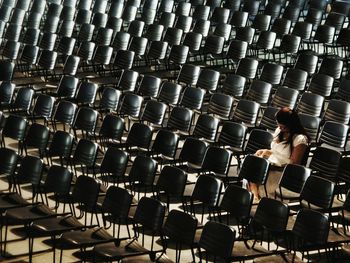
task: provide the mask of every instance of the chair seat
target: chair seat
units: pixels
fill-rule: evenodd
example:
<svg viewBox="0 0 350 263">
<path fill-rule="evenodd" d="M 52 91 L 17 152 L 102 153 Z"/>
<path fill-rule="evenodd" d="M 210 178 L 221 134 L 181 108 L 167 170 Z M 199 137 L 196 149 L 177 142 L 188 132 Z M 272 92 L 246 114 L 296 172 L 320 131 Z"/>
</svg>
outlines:
<svg viewBox="0 0 350 263">
<path fill-rule="evenodd" d="M 277 188 L 275 192 L 275 193 L 277 197 L 284 199 L 291 200 L 298 200 L 298 199 L 300 195 L 300 193 L 295 192 L 288 190 L 287 189 L 282 187 L 281 192 L 282 190 L 282 196 L 279 190 Z"/>
<path fill-rule="evenodd" d="M 0 212 L 2 213 L 6 211 L 8 209 L 22 206 L 29 205 L 29 202 L 28 202 L 22 198 L 19 194 L 15 193 L 5 194 L 7 193 L 0 195 Z"/>
<path fill-rule="evenodd" d="M 46 233 L 49 235 L 54 236 L 52 235 L 57 235 L 64 232 L 77 229 L 84 227 L 84 225 L 78 221 L 74 216 L 68 215 L 68 216 L 52 218 L 48 218 L 36 221 L 31 226 L 32 230 L 37 231 L 41 233 Z"/>
<path fill-rule="evenodd" d="M 107 258 L 111 260 L 116 260 L 127 257 L 139 255 L 146 254 L 150 251 L 149 250 L 143 247 L 140 243 L 135 240 L 124 240 L 126 241 L 121 241 L 121 242 L 118 247 L 114 242 L 105 244 L 96 245 L 94 249 L 95 253 L 103 258 Z"/>
<path fill-rule="evenodd" d="M 293 261 L 293 255 L 289 253 L 286 254 L 278 255 L 274 255 L 263 257 L 258 258 L 253 261 L 255 263 L 270 263 L 268 262 L 280 263 L 291 262 L 300 263 L 305 262 L 298 257 L 296 255 Z"/>
<path fill-rule="evenodd" d="M 125 258 L 120 262 L 124 263 L 142 263 L 155 262 L 153 261 L 152 261 L 149 255 L 137 255 L 139 256 L 134 256 Z M 159 259 L 158 257 L 156 262 L 161 263 L 174 263 L 174 261 L 173 261 L 166 256 L 166 254 L 161 255 Z"/>
<path fill-rule="evenodd" d="M 254 258 L 267 255 L 274 254 L 276 253 L 273 251 L 269 251 L 258 244 L 254 244 L 256 245 L 252 249 L 253 241 L 238 241 L 236 242 L 235 242 L 233 247 L 232 256 L 236 260 L 246 260 L 250 258 Z"/>
<path fill-rule="evenodd" d="M 5 217 L 8 221 L 11 224 L 15 224 L 28 223 L 41 218 L 56 216 L 56 213 L 53 211 L 47 206 L 43 204 L 38 204 L 38 205 L 22 207 L 11 209 L 6 211 Z"/>
<path fill-rule="evenodd" d="M 100 227 L 93 227 L 95 228 L 91 228 L 84 231 L 75 231 L 67 232 L 63 233 L 63 234 L 59 240 L 58 246 L 62 249 L 66 249 L 77 248 L 88 247 L 92 246 L 96 244 L 108 242 L 116 240 L 113 236 L 112 236 L 104 229 Z"/>
</svg>

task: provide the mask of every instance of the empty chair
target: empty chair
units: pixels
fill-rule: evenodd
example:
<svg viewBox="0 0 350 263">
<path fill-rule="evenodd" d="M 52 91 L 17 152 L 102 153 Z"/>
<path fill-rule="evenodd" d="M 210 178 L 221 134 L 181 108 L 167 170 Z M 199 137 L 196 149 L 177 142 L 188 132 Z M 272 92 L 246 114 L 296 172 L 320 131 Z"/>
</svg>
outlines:
<svg viewBox="0 0 350 263">
<path fill-rule="evenodd" d="M 237 40 L 232 40 L 229 45 L 229 47 L 226 54 L 227 64 L 231 63 L 234 64 L 238 62 L 238 61 L 246 56 L 248 45 L 248 43 L 244 41 L 239 40 L 235 39 Z"/>
<path fill-rule="evenodd" d="M 217 71 L 205 68 L 201 70 L 199 74 L 198 79 L 196 86 L 205 90 L 208 92 L 212 92 L 215 91 L 218 85 L 220 76 L 220 73 Z"/>
<path fill-rule="evenodd" d="M 307 91 L 320 95 L 324 97 L 329 97 L 331 94 L 333 90 L 334 79 L 330 76 L 324 74 L 318 73 L 313 76 L 309 84 Z"/>
<path fill-rule="evenodd" d="M 320 117 L 324 104 L 324 97 L 316 94 L 305 92 L 301 97 L 299 102 L 298 103 L 297 111 L 300 113 L 308 114 L 313 116 Z"/>
<path fill-rule="evenodd" d="M 220 180 L 209 175 L 202 174 L 198 178 L 195 185 L 192 193 L 190 197 L 189 203 L 190 213 L 196 215 L 195 205 L 199 205 L 201 209 L 201 222 L 203 222 L 204 214 L 206 208 L 209 212 L 209 216 L 211 219 L 214 209 L 218 204 L 220 194 L 223 188 L 223 182 Z"/>
<path fill-rule="evenodd" d="M 132 92 L 135 90 L 139 76 L 139 74 L 137 71 L 131 70 L 125 69 L 127 70 L 123 70 L 121 75 L 116 86 L 116 88 L 122 92 L 123 93 L 128 92 Z"/>
<path fill-rule="evenodd" d="M 272 85 L 269 83 L 264 81 L 258 80 L 253 80 L 248 90 L 246 95 L 246 99 L 254 101 L 260 104 L 261 105 L 267 105 L 268 101 L 269 102 L 271 90 L 272 90 Z"/>
<path fill-rule="evenodd" d="M 242 59 L 241 59 L 236 70 L 236 74 L 240 75 L 246 78 L 247 79 L 254 79 L 256 75 L 258 66 L 258 60 L 257 60 L 253 58 L 244 58 Z"/>
<path fill-rule="evenodd" d="M 318 144 L 322 145 L 324 144 L 332 146 L 338 148 L 342 149 L 344 151 L 346 150 L 346 146 L 348 135 L 349 126 L 344 124 L 332 121 L 326 121 L 322 128 L 319 139 L 318 140 Z"/>
<path fill-rule="evenodd" d="M 201 114 L 198 118 L 194 128 L 193 133 L 192 135 L 196 137 L 202 138 L 208 141 L 215 141 L 217 132 L 218 131 L 219 119 L 216 118 L 212 116 L 205 114 Z"/>
<path fill-rule="evenodd" d="M 280 84 L 280 83 L 284 69 L 284 67 L 280 65 L 271 63 L 267 63 L 269 64 L 265 64 L 260 75 L 260 80 L 267 82 L 273 85 L 277 85 Z"/>
<path fill-rule="evenodd" d="M 45 94 L 39 94 L 35 101 L 34 106 L 31 112 L 32 118 L 34 120 L 39 118 L 43 118 L 46 123 L 50 118 L 51 118 L 54 106 L 55 98 Z"/>
<path fill-rule="evenodd" d="M 228 95 L 233 96 L 236 100 L 238 97 L 238 99 L 242 97 L 243 95 L 244 90 L 246 82 L 246 78 L 242 76 L 235 74 L 228 74 L 225 79 L 222 88 L 222 92 Z"/>
<path fill-rule="evenodd" d="M 167 107 L 164 103 L 157 101 L 149 100 L 146 104 L 141 117 L 141 121 L 152 124 L 153 125 L 162 126 L 162 125 L 165 115 Z"/>
<path fill-rule="evenodd" d="M 198 66 L 189 64 L 185 64 L 180 70 L 180 71 L 177 78 L 177 82 L 185 84 L 187 86 L 194 86 L 196 85 L 200 74 L 201 68 Z"/>
<path fill-rule="evenodd" d="M 116 141 L 121 143 L 121 141 L 125 126 L 124 120 L 120 117 L 109 113 L 105 115 L 101 124 L 101 126 L 98 132 L 96 135 L 102 147 L 106 147 L 110 145 L 108 144 Z"/>
<path fill-rule="evenodd" d="M 305 167 L 301 165 L 291 164 L 287 164 L 282 172 L 282 176 L 279 182 L 278 189 L 275 190 L 275 198 L 277 197 L 284 201 L 284 200 L 289 201 L 297 200 L 307 179 L 311 174 L 311 169 Z"/>
<path fill-rule="evenodd" d="M 90 108 L 86 107 L 80 107 L 77 112 L 75 119 L 72 126 L 76 139 L 77 137 L 77 131 L 81 129 L 82 135 L 83 137 L 88 138 L 93 135 L 93 134 L 95 130 L 98 116 L 98 112 Z"/>
<path fill-rule="evenodd" d="M 209 114 L 214 114 L 214 115 L 224 119 L 229 119 L 233 105 L 233 99 L 231 96 L 224 94 L 218 93 L 214 93 L 211 97 L 209 102 L 209 106 L 207 112 Z"/>
<path fill-rule="evenodd" d="M 333 121 L 345 124 L 349 124 L 350 114 L 350 105 L 348 102 L 334 99 L 333 99 L 329 101 L 327 108 L 324 113 L 323 119 L 326 121 Z"/>
<path fill-rule="evenodd" d="M 33 123 L 29 128 L 24 141 L 24 148 L 26 155 L 28 154 L 28 150 L 29 148 L 33 148 L 37 149 L 41 158 L 43 157 L 48 143 L 50 134 L 49 132 L 49 128 L 43 125 L 35 123 Z"/>
<path fill-rule="evenodd" d="M 179 136 L 173 132 L 168 130 L 162 129 L 161 128 L 156 135 L 153 145 L 152 144 L 151 155 L 154 157 L 160 157 L 161 161 L 168 160 L 174 160 L 179 141 Z"/>
<path fill-rule="evenodd" d="M 305 129 L 310 138 L 310 142 L 311 144 L 315 144 L 319 134 L 319 131 L 321 119 L 318 117 L 307 114 L 299 113 L 299 115 L 301 123 Z"/>
<path fill-rule="evenodd" d="M 343 65 L 343 61 L 339 58 L 329 58 L 327 57 L 322 60 L 319 70 L 319 73 L 328 75 L 328 76 L 332 77 L 336 80 L 339 80 L 342 75 Z"/>
<path fill-rule="evenodd" d="M 313 170 L 313 173 L 323 178 L 325 178 L 334 182 L 336 178 L 338 166 L 341 158 L 341 154 L 340 152 L 333 149 L 327 148 L 322 146 L 318 146 L 314 152 L 309 165 L 309 168 Z"/>
<path fill-rule="evenodd" d="M 336 98 L 344 100 L 348 102 L 350 102 L 350 87 L 349 89 L 350 80 L 345 78 L 342 78 L 339 88 L 336 94 Z"/>
<path fill-rule="evenodd" d="M 177 105 L 180 97 L 180 94 L 182 90 L 182 86 L 178 84 L 166 81 L 164 81 L 161 85 L 159 94 L 158 96 L 158 100 L 164 102 L 168 105 Z"/>
<path fill-rule="evenodd" d="M 18 153 L 21 154 L 22 152 L 23 143 L 26 133 L 27 125 L 28 125 L 27 121 L 24 117 L 13 115 L 9 115 L 6 119 L 5 126 L 3 127 L 2 134 L 2 146 L 6 148 L 6 144 L 5 139 L 7 137 L 16 140 L 18 143 Z"/>
<path fill-rule="evenodd" d="M 318 57 L 316 54 L 305 52 L 306 53 L 301 53 L 298 57 L 296 62 L 294 68 L 300 69 L 306 71 L 309 75 L 313 75 L 316 71 L 318 63 Z"/>
<path fill-rule="evenodd" d="M 278 126 L 277 123 L 275 116 L 277 112 L 278 112 L 280 108 L 275 107 L 271 106 L 268 106 L 264 111 L 262 116 L 260 120 L 259 127 L 266 129 L 273 132 L 274 131 L 275 131 Z"/>
<path fill-rule="evenodd" d="M 256 123 L 260 108 L 260 104 L 256 102 L 243 99 L 242 99 L 240 100 L 239 100 L 233 114 L 233 120 L 237 122 L 243 123 L 249 127 L 254 127 Z"/>
<path fill-rule="evenodd" d="M 184 91 L 182 98 L 181 97 L 180 105 L 184 106 L 193 110 L 195 110 L 200 111 L 201 109 L 205 93 L 205 91 L 199 88 L 187 87 Z"/>
<path fill-rule="evenodd" d="M 141 37 L 145 23 L 143 21 L 135 20 L 133 22 L 132 20 L 129 26 L 127 32 L 133 37 Z"/>
<path fill-rule="evenodd" d="M 272 106 L 278 107 L 280 108 L 287 107 L 291 109 L 294 109 L 298 99 L 299 93 L 297 90 L 293 89 L 283 86 L 279 87 L 278 87 L 274 95 L 273 96 L 271 103 Z"/>
<path fill-rule="evenodd" d="M 181 133 L 189 134 L 191 127 L 192 120 L 193 116 L 193 111 L 187 108 L 178 106 L 176 106 L 171 110 L 167 123 L 167 128 Z"/>
<path fill-rule="evenodd" d="M 308 74 L 306 71 L 298 69 L 293 69 L 289 68 L 286 73 L 285 77 L 283 81 L 283 86 L 300 91 L 303 91 L 305 88 L 306 83 L 308 75 Z"/>
<path fill-rule="evenodd" d="M 67 125 L 70 127 L 72 125 L 77 107 L 77 105 L 71 102 L 63 100 L 61 100 L 57 105 L 54 113 L 51 120 L 53 125 L 54 130 L 57 130 L 57 126 L 58 122 L 63 124 L 63 128 L 65 131 Z"/>
<path fill-rule="evenodd" d="M 98 85 L 94 83 L 86 82 L 81 82 L 77 90 L 74 100 L 79 106 L 82 105 L 89 105 L 89 106 L 94 104 L 95 99 L 98 88 Z"/>
</svg>

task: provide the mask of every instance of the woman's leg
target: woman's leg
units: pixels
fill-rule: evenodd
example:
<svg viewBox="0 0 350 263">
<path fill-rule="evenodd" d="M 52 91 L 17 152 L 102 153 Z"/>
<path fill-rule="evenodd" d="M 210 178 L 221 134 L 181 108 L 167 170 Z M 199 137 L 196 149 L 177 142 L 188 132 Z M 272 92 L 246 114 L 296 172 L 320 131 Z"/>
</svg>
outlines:
<svg viewBox="0 0 350 263">
<path fill-rule="evenodd" d="M 260 200 L 261 196 L 260 198 L 259 189 L 259 185 L 255 183 L 251 182 L 249 182 L 248 185 L 248 190 L 254 194 L 254 199 Z"/>
</svg>

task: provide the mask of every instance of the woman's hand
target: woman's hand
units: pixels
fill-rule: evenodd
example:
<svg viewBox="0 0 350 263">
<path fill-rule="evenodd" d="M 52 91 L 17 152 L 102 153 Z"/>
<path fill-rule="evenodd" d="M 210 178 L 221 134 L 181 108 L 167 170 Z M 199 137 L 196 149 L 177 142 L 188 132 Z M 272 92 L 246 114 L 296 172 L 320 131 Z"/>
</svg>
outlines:
<svg viewBox="0 0 350 263">
<path fill-rule="evenodd" d="M 268 158 L 272 153 L 272 151 L 268 149 L 261 149 L 257 151 L 256 151 L 255 155 L 259 157 L 266 158 Z"/>
</svg>

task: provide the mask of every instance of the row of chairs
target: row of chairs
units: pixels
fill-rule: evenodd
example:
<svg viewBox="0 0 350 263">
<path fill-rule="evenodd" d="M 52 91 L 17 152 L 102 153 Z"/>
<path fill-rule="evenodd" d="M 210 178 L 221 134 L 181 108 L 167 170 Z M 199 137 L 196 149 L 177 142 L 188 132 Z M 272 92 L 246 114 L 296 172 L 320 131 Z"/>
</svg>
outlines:
<svg viewBox="0 0 350 263">
<path fill-rule="evenodd" d="M 308 178 L 309 172 L 308 170 L 301 166 L 288 165 L 285 169 L 280 186 L 289 190 L 287 181 L 292 180 L 300 184 L 300 181 L 295 178 L 294 174 L 297 169 L 303 178 L 305 184 L 301 191 L 300 198 L 308 203 L 306 206 L 315 205 L 325 209 L 326 212 L 329 208 L 329 204 L 332 200 L 334 194 L 329 192 L 334 189 L 334 184 L 322 178 L 312 176 Z M 26 206 L 30 204 L 27 203 L 25 208 L 20 208 L 12 210 L 5 214 L 5 225 L 7 225 L 8 220 L 16 218 L 17 220 L 21 218 L 19 224 L 25 224 L 34 220 L 34 224 L 31 224 L 38 230 L 51 233 L 49 229 L 55 228 L 52 220 L 56 221 L 56 224 L 62 224 L 64 222 L 69 225 L 63 231 L 69 231 L 83 227 L 83 226 L 70 217 L 61 217 L 57 219 L 51 219 L 53 214 L 49 211 L 46 211 L 47 214 L 41 218 L 49 217 L 47 220 L 52 224 L 49 224 L 45 221 L 37 221 L 38 218 L 33 219 L 33 215 L 37 217 L 37 210 L 39 209 L 40 213 L 44 213 L 42 205 Z M 219 217 L 220 220 L 221 213 L 216 215 L 216 211 L 220 194 L 223 188 L 222 182 L 221 181 L 210 176 L 201 175 L 198 179 L 191 195 L 190 211 L 194 212 L 194 204 L 199 201 L 202 202 L 203 208 L 208 207 L 210 215 L 214 218 Z M 249 212 L 252 204 L 252 195 L 247 191 L 239 187 L 231 185 L 226 189 L 219 209 L 232 213 L 232 217 L 237 217 L 237 219 L 242 220 L 249 216 Z M 76 183 L 73 193 L 74 200 L 84 193 L 88 193 L 89 196 L 78 200 L 78 202 L 93 206 L 97 205 L 97 198 L 100 187 L 98 183 L 89 177 L 83 176 L 79 176 Z M 171 180 L 180 180 L 179 175 L 182 174 L 182 182 L 186 184 L 186 179 L 183 172 L 177 168 L 166 166 L 162 170 L 160 177 L 157 184 L 158 189 L 164 192 L 169 197 L 176 197 L 180 190 L 174 188 L 174 185 L 179 186 L 168 181 Z M 52 166 L 49 170 L 44 187 L 48 191 L 50 191 L 50 187 L 56 189 L 61 189 L 62 192 L 58 192 L 57 194 L 66 194 L 67 188 L 64 189 L 59 187 L 67 184 L 67 177 L 69 174 L 65 168 L 56 166 Z M 30 182 L 34 185 L 35 184 L 34 179 L 30 181 L 31 172 L 32 170 L 34 175 L 38 173 L 37 165 L 33 165 L 34 163 L 28 165 L 24 165 L 30 160 L 33 161 L 35 157 L 27 156 L 22 162 L 21 166 L 23 169 L 20 169 L 14 178 L 19 179 L 14 182 Z M 241 172 L 242 173 L 241 177 L 243 178 L 252 179 L 252 174 L 259 176 L 267 176 L 268 172 L 266 169 L 263 171 L 256 167 L 251 165 L 252 161 L 256 166 L 257 164 L 256 160 L 248 160 L 251 158 L 255 159 L 259 157 L 251 156 L 244 161 Z M 254 217 L 253 222 L 260 214 L 260 212 L 269 213 L 272 211 L 280 211 L 278 210 L 262 209 L 263 204 L 272 203 L 272 204 L 277 201 L 266 201 L 269 199 L 263 199 L 259 205 Z M 110 193 L 118 191 L 111 186 L 107 192 L 104 208 L 108 209 L 109 197 L 113 196 L 120 201 L 124 199 L 119 195 L 116 198 L 116 193 L 113 195 Z M 103 236 L 107 237 L 107 241 L 111 241 L 115 238 L 104 232 Z M 327 197 L 323 196 L 325 188 L 323 186 L 329 189 Z M 285 231 L 287 220 L 280 229 L 281 232 Z M 344 242 L 343 238 L 342 241 L 336 240 L 335 245 L 339 247 L 339 243 Z M 255 254 L 250 256 L 253 257 L 265 255 L 265 253 L 261 254 Z M 24 169 L 27 176 L 23 178 L 17 175 L 24 174 Z M 86 232 L 88 240 L 91 240 L 90 232 Z M 57 173 L 63 173 L 68 175 L 66 176 L 57 176 Z M 142 206 L 141 204 L 144 202 L 145 196 L 140 201 L 138 205 Z M 127 190 L 120 189 L 119 191 L 121 195 L 123 191 L 127 193 Z M 274 215 L 268 220 L 279 218 Z M 84 191 L 74 190 L 79 188 L 81 186 Z M 139 178 L 133 178 L 140 182 L 143 181 Z M 243 209 L 238 209 L 235 205 L 239 205 Z M 59 185 L 57 180 L 64 180 Z M 261 160 L 265 162 L 265 168 L 266 168 L 267 161 L 262 159 Z M 67 234 L 67 237 L 74 235 L 72 232 L 71 234 Z M 64 238 L 69 243 L 73 241 L 69 238 L 68 241 Z M 281 196 L 285 200 L 288 196 Z M 131 204 L 131 198 L 129 197 L 129 204 Z M 158 217 L 151 216 L 153 220 Z M 133 176 L 131 170 L 129 176 Z M 23 212 L 27 215 L 23 218 Z M 102 210 L 108 213 L 109 210 Z M 319 187 L 314 187 L 316 183 Z M 86 191 L 86 189 L 91 189 L 91 191 Z M 184 185 L 182 191 L 183 193 L 185 185 Z M 156 201 L 147 201 L 151 203 Z M 30 236 L 30 238 L 34 238 L 35 236 Z M 321 241 L 318 238 L 316 242 Z M 36 158 L 39 162 L 40 158 Z M 252 168 L 256 173 L 252 172 Z M 159 192 L 157 196 L 161 196 Z M 95 198 L 91 197 L 95 194 Z M 314 198 L 316 194 L 318 198 Z M 19 206 L 23 206 L 22 202 Z M 262 236 L 260 240 L 264 240 Z M 302 168 L 303 173 L 300 172 Z M 91 184 L 96 186 L 94 188 Z M 287 195 L 291 193 L 288 191 Z M 242 227 L 241 230 L 246 229 Z M 244 231 L 239 234 L 242 235 Z M 256 174 L 260 172 L 260 175 Z M 289 184 L 293 186 L 293 183 Z M 21 179 L 26 179 L 26 181 Z M 68 186 L 70 185 L 68 181 Z M 289 211 L 288 209 L 284 211 Z"/>
</svg>

